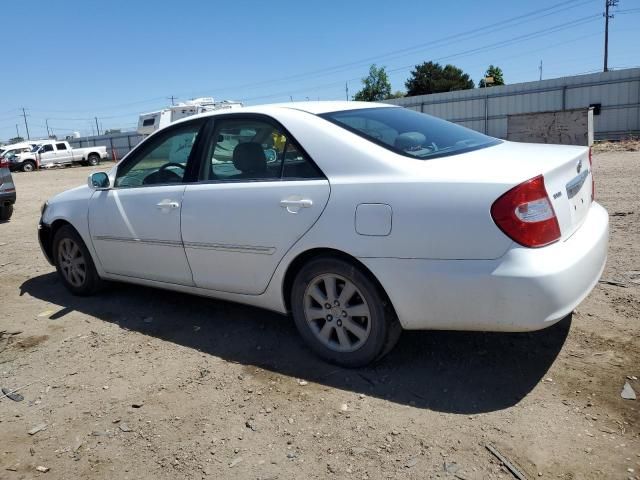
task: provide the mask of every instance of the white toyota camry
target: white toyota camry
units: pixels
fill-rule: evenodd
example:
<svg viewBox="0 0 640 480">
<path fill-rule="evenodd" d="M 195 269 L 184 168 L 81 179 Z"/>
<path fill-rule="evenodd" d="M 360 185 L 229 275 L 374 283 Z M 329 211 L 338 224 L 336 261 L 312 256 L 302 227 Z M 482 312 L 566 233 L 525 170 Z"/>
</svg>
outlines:
<svg viewBox="0 0 640 480">
<path fill-rule="evenodd" d="M 382 356 L 393 347 L 402 329 L 443 329 L 493 331 L 528 331 L 544 328 L 568 315 L 594 287 L 605 265 L 608 242 L 608 214 L 595 200 L 590 151 L 584 147 L 515 143 L 499 140 L 412 110 L 381 104 L 350 102 L 309 102 L 244 108 L 228 113 L 208 113 L 180 121 L 149 136 L 107 173 L 91 173 L 87 185 L 61 193 L 44 204 L 38 233 L 44 254 L 56 268 L 64 285 L 75 295 L 93 294 L 104 280 L 129 282 L 239 302 L 291 314 L 305 342 L 323 358 L 347 366 L 361 366 Z"/>
</svg>

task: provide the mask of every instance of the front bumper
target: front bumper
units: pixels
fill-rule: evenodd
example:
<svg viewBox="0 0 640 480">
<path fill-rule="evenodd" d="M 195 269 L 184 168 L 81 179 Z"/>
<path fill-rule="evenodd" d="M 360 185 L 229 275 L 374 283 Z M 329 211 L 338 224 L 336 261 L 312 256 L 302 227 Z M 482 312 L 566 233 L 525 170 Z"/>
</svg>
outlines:
<svg viewBox="0 0 640 480">
<path fill-rule="evenodd" d="M 531 249 L 515 245 L 501 258 L 494 260 L 437 260 L 374 258 L 360 259 L 379 280 L 389 296 L 404 329 L 430 329 L 496 331 L 532 331 L 547 327 L 567 316 L 589 293 L 597 283 L 606 263 L 608 244 L 608 213 L 599 204 L 593 203 L 583 225 L 567 240 L 539 249 Z"/>
<path fill-rule="evenodd" d="M 38 238 L 40 247 L 43 253 L 49 264 L 54 265 L 52 251 L 52 244 L 51 227 L 45 224 L 40 220 L 38 227 Z"/>
</svg>

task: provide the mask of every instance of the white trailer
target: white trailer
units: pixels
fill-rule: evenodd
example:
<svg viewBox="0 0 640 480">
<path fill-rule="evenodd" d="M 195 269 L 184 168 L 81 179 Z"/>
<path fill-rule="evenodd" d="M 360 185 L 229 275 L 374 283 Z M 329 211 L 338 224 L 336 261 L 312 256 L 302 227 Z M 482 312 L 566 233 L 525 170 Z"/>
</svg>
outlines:
<svg viewBox="0 0 640 480">
<path fill-rule="evenodd" d="M 159 129 L 164 127 L 177 120 L 193 115 L 209 111 L 239 108 L 243 106 L 241 102 L 227 100 L 221 101 L 216 101 L 211 97 L 202 97 L 177 104 L 158 111 L 140 114 L 138 124 L 137 133 L 144 135 L 148 135 Z"/>
</svg>

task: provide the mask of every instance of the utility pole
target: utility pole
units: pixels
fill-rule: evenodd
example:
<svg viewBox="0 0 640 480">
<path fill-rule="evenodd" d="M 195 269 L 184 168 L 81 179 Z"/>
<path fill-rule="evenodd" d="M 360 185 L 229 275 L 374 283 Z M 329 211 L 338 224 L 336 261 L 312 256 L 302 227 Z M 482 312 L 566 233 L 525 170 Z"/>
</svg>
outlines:
<svg viewBox="0 0 640 480">
<path fill-rule="evenodd" d="M 539 70 L 539 80 L 542 80 L 543 65 L 543 61 L 541 60 L 540 59 Z"/>
<path fill-rule="evenodd" d="M 18 125 L 16 122 L 16 135 L 17 133 L 16 137 L 20 137 Z"/>
<path fill-rule="evenodd" d="M 604 66 L 603 71 L 606 72 L 608 71 L 608 39 L 609 19 L 614 17 L 614 15 L 609 13 L 609 8 L 617 6 L 619 0 L 605 0 L 605 13 L 603 14 L 605 18 L 605 31 L 604 54 Z"/>
<path fill-rule="evenodd" d="M 168 97 L 166 98 L 171 100 L 171 105 L 175 105 L 174 100 L 177 100 L 177 97 L 174 97 L 174 95 L 170 96 L 172 97 Z"/>
<path fill-rule="evenodd" d="M 47 132 L 47 137 L 50 137 L 51 135 L 50 130 L 48 124 L 48 119 L 45 119 L 46 126 Z"/>
<path fill-rule="evenodd" d="M 24 107 L 22 108 L 24 121 L 27 135 L 27 140 L 31 139 L 30 138 L 30 137 L 27 120 L 27 115 L 25 111 L 25 109 Z"/>
<path fill-rule="evenodd" d="M 97 117 L 94 117 L 96 126 L 97 133 L 98 137 L 100 135 L 100 131 L 98 123 L 98 121 Z"/>
<path fill-rule="evenodd" d="M 349 101 L 349 95 L 348 82 L 345 82 L 345 86 L 346 100 Z"/>
</svg>

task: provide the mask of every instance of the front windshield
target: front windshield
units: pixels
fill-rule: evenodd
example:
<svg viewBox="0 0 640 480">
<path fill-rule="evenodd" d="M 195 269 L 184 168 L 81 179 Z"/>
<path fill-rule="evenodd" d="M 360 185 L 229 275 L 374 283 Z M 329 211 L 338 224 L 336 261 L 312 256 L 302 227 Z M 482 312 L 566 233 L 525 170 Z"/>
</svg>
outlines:
<svg viewBox="0 0 640 480">
<path fill-rule="evenodd" d="M 320 116 L 375 143 L 383 146 L 391 150 L 413 158 L 422 159 L 441 157 L 478 149 L 498 144 L 499 140 L 444 120 L 408 109 L 399 107 L 378 107 L 325 113 Z"/>
</svg>

